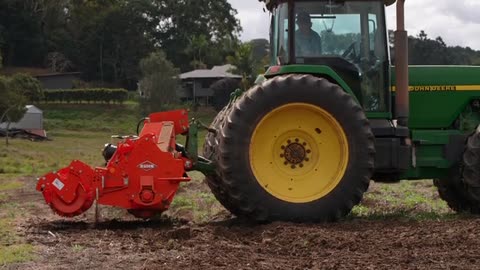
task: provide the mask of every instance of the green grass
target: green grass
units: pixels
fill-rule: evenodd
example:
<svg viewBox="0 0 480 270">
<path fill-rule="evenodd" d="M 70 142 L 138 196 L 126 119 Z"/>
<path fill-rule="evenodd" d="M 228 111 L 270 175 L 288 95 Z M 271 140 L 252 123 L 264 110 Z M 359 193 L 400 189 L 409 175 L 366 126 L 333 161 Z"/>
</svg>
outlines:
<svg viewBox="0 0 480 270">
<path fill-rule="evenodd" d="M 34 247 L 29 244 L 17 244 L 9 246 L 0 246 L 0 266 L 15 263 L 27 262 L 34 259 Z"/>
<path fill-rule="evenodd" d="M 0 145 L 0 151 L 7 154 L 0 157 L 0 174 L 31 175 L 39 176 L 49 171 L 56 170 L 69 164 L 71 160 L 79 159 L 93 166 L 97 166 L 103 163 L 101 152 L 104 144 L 110 142 L 109 133 L 91 132 L 87 131 L 83 132 L 75 131 L 56 131 L 51 133 L 51 137 L 52 141 L 37 142 L 33 142 L 26 140 L 12 140 L 10 146 Z"/>
<path fill-rule="evenodd" d="M 133 103 L 120 105 L 116 104 L 106 104 L 42 104 L 38 106 L 44 111 L 45 125 L 45 129 L 48 131 L 67 130 L 103 132 L 129 134 L 135 134 L 136 124 L 141 117 L 137 104 Z"/>
<path fill-rule="evenodd" d="M 425 220 L 452 219 L 455 215 L 445 202 L 439 198 L 436 188 L 432 187 L 432 180 L 421 180 L 419 181 L 404 181 L 394 184 L 389 184 L 373 183 L 367 193 L 365 193 L 363 201 L 358 205 L 353 208 L 349 218 L 380 219 L 392 219 Z"/>
<path fill-rule="evenodd" d="M 0 174 L 23 175 L 38 175 L 67 166 L 71 160 L 79 159 L 93 166 L 99 166 L 104 163 L 101 153 L 104 144 L 112 142 L 111 135 L 124 135 L 136 133 L 136 126 L 140 118 L 139 107 L 134 103 L 121 105 L 81 104 L 49 104 L 38 105 L 44 110 L 45 126 L 51 141 L 35 142 L 24 140 L 11 140 L 8 147 L 0 142 Z M 214 110 L 201 108 L 195 112 L 190 112 L 190 117 L 200 119 L 207 125 L 211 122 L 215 114 Z M 200 152 L 207 131 L 201 130 L 198 137 L 198 144 Z M 183 135 L 178 137 L 180 143 L 184 141 Z"/>
<path fill-rule="evenodd" d="M 30 261 L 34 258 L 33 253 L 34 249 L 32 245 L 23 243 L 21 239 L 16 235 L 14 228 L 14 224 L 15 220 L 9 217 L 0 218 L 0 266 L 8 264 L 15 263 Z"/>
<path fill-rule="evenodd" d="M 86 249 L 85 248 L 85 247 L 79 244 L 73 244 L 72 247 L 72 251 L 76 253 L 81 252 Z"/>
<path fill-rule="evenodd" d="M 4 181 L 0 180 L 0 191 L 6 191 L 11 190 L 18 189 L 22 187 L 23 187 L 23 183 L 14 180 L 12 181 Z"/>
</svg>

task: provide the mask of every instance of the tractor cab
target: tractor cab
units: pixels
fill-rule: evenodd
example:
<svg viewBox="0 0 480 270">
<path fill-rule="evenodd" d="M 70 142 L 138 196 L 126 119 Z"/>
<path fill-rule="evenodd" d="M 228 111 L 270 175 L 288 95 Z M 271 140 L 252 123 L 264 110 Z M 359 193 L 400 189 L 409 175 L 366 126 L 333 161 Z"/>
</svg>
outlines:
<svg viewBox="0 0 480 270">
<path fill-rule="evenodd" d="M 271 8 L 272 16 L 270 37 L 271 41 L 272 65 L 305 65 L 329 67 L 343 79 L 367 112 L 390 112 L 389 83 L 389 64 L 387 34 L 385 23 L 385 2 L 376 0 L 366 1 L 338 1 L 326 0 L 324 1 L 279 1 Z"/>
</svg>

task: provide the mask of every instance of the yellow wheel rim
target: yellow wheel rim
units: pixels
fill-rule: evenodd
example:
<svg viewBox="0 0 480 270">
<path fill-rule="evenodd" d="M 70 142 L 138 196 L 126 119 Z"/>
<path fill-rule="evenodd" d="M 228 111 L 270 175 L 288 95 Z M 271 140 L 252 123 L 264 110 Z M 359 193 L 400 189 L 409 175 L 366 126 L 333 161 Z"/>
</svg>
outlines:
<svg viewBox="0 0 480 270">
<path fill-rule="evenodd" d="M 342 127 L 332 115 L 320 107 L 304 103 L 292 103 L 280 107 L 268 113 L 259 123 L 255 129 L 249 146 L 249 156 L 251 168 L 259 184 L 268 192 L 277 198 L 288 202 L 299 203 L 310 202 L 322 198 L 332 191 L 340 182 L 343 177 L 347 167 L 349 156 L 348 141 Z"/>
</svg>

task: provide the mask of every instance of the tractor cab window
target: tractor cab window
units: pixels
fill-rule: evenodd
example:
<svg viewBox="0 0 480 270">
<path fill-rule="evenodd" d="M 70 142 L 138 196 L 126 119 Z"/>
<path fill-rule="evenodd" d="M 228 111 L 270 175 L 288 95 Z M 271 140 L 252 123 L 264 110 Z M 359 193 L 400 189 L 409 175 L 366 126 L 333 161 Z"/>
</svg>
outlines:
<svg viewBox="0 0 480 270">
<path fill-rule="evenodd" d="M 287 62 L 289 58 L 288 42 L 288 29 L 289 25 L 288 20 L 289 16 L 288 12 L 288 4 L 284 3 L 279 5 L 273 12 L 272 25 L 272 40 L 274 56 L 273 62 L 274 64 L 283 63 Z"/>
<path fill-rule="evenodd" d="M 293 1 L 293 12 L 289 15 L 289 8 L 287 3 L 279 4 L 274 11 L 274 22 L 272 30 L 275 58 L 275 64 L 285 64 L 322 65 L 329 66 L 347 83 L 362 104 L 366 111 L 389 111 L 388 84 L 389 70 L 383 1 L 345 1 L 325 0 L 323 1 Z M 294 29 L 289 30 L 289 18 L 294 21 Z M 294 48 L 289 51 L 289 38 L 293 40 Z"/>
</svg>

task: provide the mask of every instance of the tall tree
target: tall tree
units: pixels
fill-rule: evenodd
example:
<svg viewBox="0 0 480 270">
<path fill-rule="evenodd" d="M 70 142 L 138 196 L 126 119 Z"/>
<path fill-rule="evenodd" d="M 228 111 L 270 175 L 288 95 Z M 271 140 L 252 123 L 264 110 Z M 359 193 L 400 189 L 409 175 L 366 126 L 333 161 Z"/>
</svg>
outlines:
<svg viewBox="0 0 480 270">
<path fill-rule="evenodd" d="M 56 71 L 76 70 L 82 72 L 84 80 L 135 88 L 140 75 L 139 61 L 153 51 L 160 48 L 165 51 L 169 59 L 184 70 L 191 69 L 191 61 L 209 66 L 223 63 L 227 55 L 232 54 L 234 45 L 238 43 L 238 34 L 241 29 L 239 22 L 235 17 L 236 12 L 226 0 L 90 0 L 67 1 L 49 0 L 1 0 L 0 5 L 0 47 L 6 66 L 47 66 Z"/>
<path fill-rule="evenodd" d="M 446 44 L 442 37 L 438 37 L 432 40 L 424 30 L 421 30 L 417 36 L 409 36 L 409 64 L 414 65 L 476 65 L 480 64 L 480 51 L 473 50 L 467 46 L 466 48 L 458 46 L 453 47 Z M 390 47 L 392 58 L 392 63 L 394 63 L 395 52 L 393 31 L 389 31 Z"/>
<path fill-rule="evenodd" d="M 258 72 L 261 61 L 259 59 L 255 59 L 253 55 L 253 51 L 251 43 L 244 43 L 239 45 L 234 55 L 227 57 L 227 62 L 235 67 L 232 71 L 234 73 L 243 76 L 243 88 L 245 89 L 249 88 L 254 81 Z"/>
<path fill-rule="evenodd" d="M 65 13 L 66 1 L 44 0 L 27 0 L 23 1 L 11 0 L 2 0 L 0 3 L 0 48 L 3 52 L 4 60 L 6 65 L 28 66 L 41 66 L 44 61 L 44 57 L 49 50 L 53 50 L 54 45 L 56 41 L 61 39 L 62 35 L 60 33 L 65 21 Z"/>
<path fill-rule="evenodd" d="M 254 58 L 257 59 L 264 59 L 264 58 L 269 56 L 269 41 L 266 39 L 254 39 L 249 42 L 251 44 L 252 48 L 252 53 Z"/>
<path fill-rule="evenodd" d="M 191 63 L 190 62 L 191 67 L 195 69 L 200 68 L 205 68 L 205 56 L 206 58 L 209 43 L 205 35 L 201 35 L 199 36 L 193 36 L 189 39 L 189 43 L 186 49 L 186 53 L 190 55 L 193 55 L 193 59 Z"/>
<path fill-rule="evenodd" d="M 231 6 L 227 0 L 188 0 L 180 1 L 156 0 L 155 2 L 158 8 L 158 17 L 160 20 L 160 26 L 155 36 L 158 43 L 172 61 L 183 70 L 190 70 L 190 63 L 194 58 L 192 52 L 186 49 L 190 43 L 191 37 L 197 37 L 204 36 L 208 44 L 209 51 L 207 53 L 204 61 L 207 66 L 218 64 L 224 61 L 226 54 L 223 58 L 217 58 L 211 53 L 212 51 L 219 54 L 224 54 L 224 45 L 229 43 L 238 43 L 238 35 L 241 30 L 240 23 L 235 17 L 237 11 Z"/>
<path fill-rule="evenodd" d="M 136 81 L 140 75 L 138 66 L 139 60 L 146 56 L 154 47 L 154 40 L 148 35 L 154 28 L 147 19 L 149 13 L 153 6 L 149 1 L 139 0 L 135 1 L 115 0 L 87 1 L 73 1 L 69 10 L 69 20 L 68 29 L 72 36 L 74 45 L 67 49 L 66 54 L 79 68 L 84 74 L 86 80 L 97 80 L 101 82 L 108 82 L 132 88 L 136 85 Z"/>
</svg>

